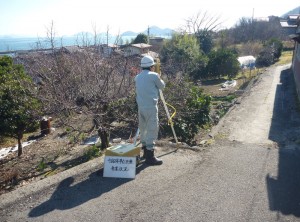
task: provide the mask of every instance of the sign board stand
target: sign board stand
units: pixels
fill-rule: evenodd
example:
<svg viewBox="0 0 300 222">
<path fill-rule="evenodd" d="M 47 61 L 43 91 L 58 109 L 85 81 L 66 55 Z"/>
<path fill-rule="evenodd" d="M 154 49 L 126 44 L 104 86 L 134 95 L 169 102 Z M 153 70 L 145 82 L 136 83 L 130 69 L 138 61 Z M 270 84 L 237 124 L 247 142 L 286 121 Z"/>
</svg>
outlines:
<svg viewBox="0 0 300 222">
<path fill-rule="evenodd" d="M 129 178 L 135 178 L 136 172 L 136 157 L 113 156 L 112 156 L 105 156 L 104 169 L 103 176 L 106 177 Z"/>
<path fill-rule="evenodd" d="M 133 144 L 120 144 L 106 149 L 105 155 L 104 168 L 103 176 L 106 177 L 132 178 L 135 178 L 136 172 L 136 162 L 140 155 L 140 148 L 136 146 L 136 142 L 139 134 L 139 130 L 138 128 Z"/>
</svg>

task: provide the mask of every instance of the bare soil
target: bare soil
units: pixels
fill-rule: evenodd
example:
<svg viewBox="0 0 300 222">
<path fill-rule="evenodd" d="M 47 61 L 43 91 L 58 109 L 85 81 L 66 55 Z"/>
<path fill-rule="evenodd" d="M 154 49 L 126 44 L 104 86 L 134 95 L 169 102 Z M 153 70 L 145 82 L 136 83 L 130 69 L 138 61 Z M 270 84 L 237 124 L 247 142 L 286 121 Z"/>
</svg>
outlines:
<svg viewBox="0 0 300 222">
<path fill-rule="evenodd" d="M 0 161 L 0 194 L 13 190 L 17 187 L 22 186 L 33 181 L 42 179 L 72 167 L 89 160 L 89 159 L 85 154 L 88 148 L 88 145 L 75 144 L 71 144 L 69 137 L 61 137 L 61 129 L 56 129 L 46 136 L 39 137 L 39 132 L 36 132 L 37 137 L 36 141 L 23 148 L 23 154 L 19 157 L 17 156 L 17 152 L 13 152 Z"/>
<path fill-rule="evenodd" d="M 28 146 L 24 147 L 22 156 L 18 157 L 16 152 L 13 152 L 4 158 L 0 160 L 0 195 L 4 193 L 9 192 L 17 188 L 25 185 L 34 181 L 40 180 L 63 171 L 87 161 L 94 157 L 88 152 L 92 145 L 84 145 L 81 143 L 73 143 L 71 138 L 65 134 L 66 129 L 56 127 L 55 120 L 51 123 L 52 129 L 51 133 L 46 136 L 40 137 L 40 131 L 30 135 L 37 140 Z M 237 80 L 237 86 L 232 89 L 226 90 L 221 90 L 221 84 L 225 82 L 225 80 L 216 80 L 214 81 L 205 81 L 201 83 L 201 87 L 203 88 L 205 93 L 215 96 L 224 97 L 237 91 L 244 84 L 243 80 Z M 78 114 L 74 121 L 79 120 L 82 124 L 82 119 L 86 119 L 86 129 L 92 126 L 92 119 L 83 115 L 85 114 Z M 197 137 L 197 141 L 200 142 L 203 136 L 203 131 Z M 0 144 L 0 149 L 8 146 L 7 143 L 5 144 Z M 103 156 L 103 151 L 99 154 Z"/>
</svg>

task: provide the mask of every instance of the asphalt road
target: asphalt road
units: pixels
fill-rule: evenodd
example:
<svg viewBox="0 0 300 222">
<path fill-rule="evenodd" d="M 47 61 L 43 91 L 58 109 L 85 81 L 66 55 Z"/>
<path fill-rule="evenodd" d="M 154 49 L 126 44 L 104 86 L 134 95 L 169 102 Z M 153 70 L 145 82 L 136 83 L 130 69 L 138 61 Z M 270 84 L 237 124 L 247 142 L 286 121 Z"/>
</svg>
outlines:
<svg viewBox="0 0 300 222">
<path fill-rule="evenodd" d="M 102 221 L 173 221 L 197 221 L 201 222 L 220 221 L 230 222 L 241 221 L 261 222 L 272 221 L 300 221 L 300 154 L 299 150 L 300 138 L 300 114 L 297 110 L 295 89 L 293 83 L 293 76 L 287 66 L 269 68 L 259 77 L 238 102 L 213 130 L 212 134 L 216 140 L 215 144 L 201 151 L 195 151 L 187 149 L 180 149 L 175 152 L 174 148 L 165 145 L 158 150 L 164 162 L 161 166 L 149 167 L 142 165 L 138 167 L 135 179 L 108 178 L 103 177 L 102 163 L 103 159 L 99 158 L 72 169 L 9 193 L 0 196 L 0 215 L 1 221 Z"/>
</svg>

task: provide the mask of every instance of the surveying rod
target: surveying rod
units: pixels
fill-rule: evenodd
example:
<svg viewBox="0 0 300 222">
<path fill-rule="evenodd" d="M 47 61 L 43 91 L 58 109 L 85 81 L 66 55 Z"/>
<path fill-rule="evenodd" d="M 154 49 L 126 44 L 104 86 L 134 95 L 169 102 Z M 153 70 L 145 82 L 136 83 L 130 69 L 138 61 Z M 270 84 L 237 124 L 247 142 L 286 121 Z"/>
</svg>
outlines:
<svg viewBox="0 0 300 222">
<path fill-rule="evenodd" d="M 177 145 L 179 144 L 177 138 L 173 125 L 167 105 L 163 95 L 162 90 L 159 89 L 160 97 L 163 103 L 168 119 L 170 122 L 171 127 L 173 135 Z M 157 57 L 155 60 L 156 64 L 155 65 L 155 72 L 157 72 L 160 76 L 161 74 L 160 65 L 160 61 Z"/>
</svg>

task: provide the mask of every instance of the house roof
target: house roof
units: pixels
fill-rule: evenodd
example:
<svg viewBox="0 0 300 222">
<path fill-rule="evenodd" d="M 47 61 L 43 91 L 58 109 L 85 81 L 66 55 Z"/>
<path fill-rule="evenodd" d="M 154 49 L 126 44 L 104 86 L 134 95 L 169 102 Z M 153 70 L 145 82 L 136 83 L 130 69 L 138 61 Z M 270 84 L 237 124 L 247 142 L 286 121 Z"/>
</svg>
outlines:
<svg viewBox="0 0 300 222">
<path fill-rule="evenodd" d="M 287 18 L 291 20 L 297 20 L 299 16 L 299 14 L 297 15 L 288 15 Z"/>
<path fill-rule="evenodd" d="M 82 49 L 78 46 L 74 45 L 75 46 L 64 46 L 58 50 L 64 49 L 71 53 L 77 52 L 81 50 Z"/>
<path fill-rule="evenodd" d="M 120 47 L 119 46 L 115 44 L 110 43 L 108 44 L 103 44 L 100 46 L 105 47 L 116 48 Z"/>
<path fill-rule="evenodd" d="M 131 46 L 138 48 L 149 48 L 153 45 L 151 45 L 143 43 L 140 43 L 136 44 L 131 44 Z"/>
<path fill-rule="evenodd" d="M 293 28 L 297 27 L 297 23 L 299 20 L 299 14 L 295 15 L 288 15 L 285 19 L 281 19 L 280 21 L 281 27 L 286 28 Z"/>
<path fill-rule="evenodd" d="M 294 28 L 298 26 L 294 24 L 291 24 L 287 21 L 280 21 L 281 27 L 286 28 Z"/>
</svg>

